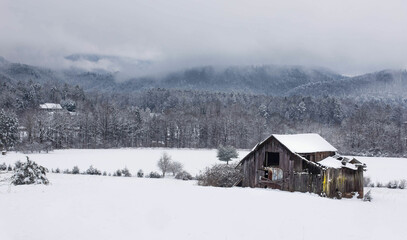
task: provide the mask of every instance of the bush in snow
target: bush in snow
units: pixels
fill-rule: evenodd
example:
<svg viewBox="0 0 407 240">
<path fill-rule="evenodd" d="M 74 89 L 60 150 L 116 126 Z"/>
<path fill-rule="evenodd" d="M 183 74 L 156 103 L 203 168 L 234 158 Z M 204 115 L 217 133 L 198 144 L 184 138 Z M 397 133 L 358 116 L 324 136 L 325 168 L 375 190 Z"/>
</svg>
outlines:
<svg viewBox="0 0 407 240">
<path fill-rule="evenodd" d="M 126 166 L 122 171 L 123 172 L 121 172 L 124 177 L 132 177 L 132 175 L 128 169 L 127 168 Z"/>
<path fill-rule="evenodd" d="M 186 171 L 183 171 L 178 173 L 175 176 L 176 179 L 188 180 L 192 180 L 193 178 L 191 174 Z"/>
<path fill-rule="evenodd" d="M 49 181 L 46 176 L 46 172 L 48 172 L 48 170 L 42 166 L 39 165 L 34 162 L 29 160 L 27 156 L 27 162 L 23 163 L 20 162 L 15 168 L 13 176 L 11 178 L 11 183 L 15 185 L 34 184 L 43 184 L 48 185 Z"/>
<path fill-rule="evenodd" d="M 376 185 L 376 187 L 380 188 L 383 187 L 383 183 L 379 182 L 377 182 Z"/>
<path fill-rule="evenodd" d="M 395 181 L 391 181 L 387 183 L 387 188 L 389 188 L 394 189 L 398 187 L 398 181 L 394 180 Z"/>
<path fill-rule="evenodd" d="M 60 173 L 60 169 L 58 168 L 56 168 L 55 171 L 55 173 Z"/>
<path fill-rule="evenodd" d="M 105 176 L 107 176 L 107 172 L 105 170 L 102 175 Z"/>
<path fill-rule="evenodd" d="M 373 199 L 371 195 L 371 190 L 369 190 L 364 196 L 363 201 L 369 201 L 369 202 Z"/>
<path fill-rule="evenodd" d="M 16 163 L 15 161 L 14 171 L 22 166 L 23 163 L 21 161 L 17 161 Z M 27 159 L 28 161 L 28 158 Z"/>
<path fill-rule="evenodd" d="M 12 171 L 12 168 L 10 164 L 8 167 L 8 171 Z"/>
<path fill-rule="evenodd" d="M 227 165 L 223 164 L 218 164 L 208 168 L 206 168 L 204 172 L 198 176 L 198 184 L 204 186 L 227 187 L 232 187 L 234 184 L 242 179 L 242 175 L 239 169 L 236 169 L 236 164 Z"/>
<path fill-rule="evenodd" d="M 86 170 L 86 174 L 91 175 L 101 175 L 101 171 L 99 171 L 99 170 L 95 168 L 91 165 L 89 168 L 89 169 Z"/>
<path fill-rule="evenodd" d="M 71 174 L 71 171 L 68 169 L 66 169 L 62 172 L 65 174 Z"/>
<path fill-rule="evenodd" d="M 161 175 L 157 172 L 150 172 L 149 177 L 150 178 L 161 178 Z"/>
<path fill-rule="evenodd" d="M 79 174 L 80 172 L 79 168 L 77 167 L 79 166 L 74 166 L 72 170 L 72 174 Z"/>
<path fill-rule="evenodd" d="M 119 168 L 116 172 L 114 172 L 113 176 L 122 176 L 122 172 Z"/>
<path fill-rule="evenodd" d="M 407 180 L 403 179 L 404 180 L 401 180 L 398 187 L 401 189 L 405 189 L 407 182 Z"/>
<path fill-rule="evenodd" d="M 3 164 L 0 164 L 0 171 L 6 171 L 7 170 L 7 166 L 4 162 Z"/>
<path fill-rule="evenodd" d="M 137 173 L 137 177 L 142 178 L 144 177 L 144 173 L 142 169 L 140 169 Z"/>
</svg>

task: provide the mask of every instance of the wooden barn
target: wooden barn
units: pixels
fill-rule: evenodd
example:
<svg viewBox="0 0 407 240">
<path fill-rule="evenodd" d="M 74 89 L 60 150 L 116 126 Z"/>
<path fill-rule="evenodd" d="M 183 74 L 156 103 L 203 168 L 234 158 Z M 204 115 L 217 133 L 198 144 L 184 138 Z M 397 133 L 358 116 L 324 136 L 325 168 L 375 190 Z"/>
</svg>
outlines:
<svg viewBox="0 0 407 240">
<path fill-rule="evenodd" d="M 353 197 L 356 193 L 358 197 L 363 197 L 363 172 L 366 166 L 357 160 L 345 158 L 337 154 L 337 149 L 330 144 L 318 134 L 294 134 L 292 135 L 272 135 L 262 142 L 258 144 L 242 159 L 238 165 L 241 169 L 243 174 L 243 179 L 236 185 L 246 187 L 274 188 L 289 191 L 310 192 L 333 198 Z"/>
</svg>

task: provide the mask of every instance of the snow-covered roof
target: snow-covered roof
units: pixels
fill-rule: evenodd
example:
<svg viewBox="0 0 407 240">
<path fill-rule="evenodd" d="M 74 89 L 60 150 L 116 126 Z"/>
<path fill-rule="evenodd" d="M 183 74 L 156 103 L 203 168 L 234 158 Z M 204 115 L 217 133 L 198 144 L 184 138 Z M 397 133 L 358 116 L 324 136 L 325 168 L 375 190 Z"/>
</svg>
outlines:
<svg viewBox="0 0 407 240">
<path fill-rule="evenodd" d="M 61 110 L 62 108 L 60 104 L 52 103 L 43 103 L 45 104 L 40 104 L 40 108 L 43 109 Z"/>
<path fill-rule="evenodd" d="M 328 157 L 318 162 L 320 164 L 324 166 L 329 168 L 333 168 L 338 169 L 344 167 L 344 168 L 348 168 L 353 170 L 357 170 L 359 164 L 355 164 L 349 163 L 349 159 L 335 155 L 337 156 L 334 156 Z"/>
<path fill-rule="evenodd" d="M 293 153 L 307 153 L 322 152 L 326 152 L 330 151 L 335 152 L 338 150 L 334 147 L 318 134 L 309 133 L 307 134 L 300 134 L 284 135 L 280 135 L 274 134 L 273 136 Z"/>
</svg>

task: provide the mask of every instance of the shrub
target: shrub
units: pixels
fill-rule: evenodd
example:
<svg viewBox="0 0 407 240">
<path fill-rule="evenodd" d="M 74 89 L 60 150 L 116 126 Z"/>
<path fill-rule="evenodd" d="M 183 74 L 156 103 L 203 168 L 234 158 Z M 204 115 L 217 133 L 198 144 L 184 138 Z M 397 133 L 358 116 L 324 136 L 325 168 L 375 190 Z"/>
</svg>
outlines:
<svg viewBox="0 0 407 240">
<path fill-rule="evenodd" d="M 79 174 L 80 172 L 79 168 L 77 167 L 79 166 L 74 166 L 72 170 L 72 174 Z"/>
<path fill-rule="evenodd" d="M 373 199 L 371 195 L 371 190 L 370 190 L 364 195 L 363 200 L 364 201 L 369 201 L 369 202 Z"/>
<path fill-rule="evenodd" d="M 137 177 L 142 178 L 144 177 L 144 173 L 142 169 L 140 169 L 137 173 Z"/>
<path fill-rule="evenodd" d="M 161 175 L 157 172 L 152 171 L 151 173 L 150 171 L 149 177 L 152 178 L 161 178 Z"/>
<path fill-rule="evenodd" d="M 387 183 L 387 188 L 389 188 L 394 189 L 398 187 L 398 181 L 394 180 L 395 181 L 391 181 Z"/>
<path fill-rule="evenodd" d="M 16 161 L 18 162 L 15 162 L 14 170 L 15 170 L 19 168 L 21 168 L 21 167 L 23 163 L 20 161 Z M 28 156 L 27 159 L 28 161 Z"/>
<path fill-rule="evenodd" d="M 65 174 L 71 174 L 71 171 L 68 169 L 66 169 L 62 172 Z"/>
<path fill-rule="evenodd" d="M 8 171 L 12 171 L 12 168 L 10 164 L 8 167 Z"/>
<path fill-rule="evenodd" d="M 404 180 L 401 180 L 398 187 L 401 189 L 405 189 L 407 182 L 407 180 L 403 179 Z"/>
<path fill-rule="evenodd" d="M 126 166 L 122 171 L 122 175 L 125 177 L 132 177 L 132 175 L 128 169 L 127 168 Z"/>
<path fill-rule="evenodd" d="M 376 187 L 380 188 L 383 187 L 383 183 L 379 182 L 377 182 L 376 185 Z"/>
<path fill-rule="evenodd" d="M 114 174 L 113 176 L 122 176 L 122 170 L 118 169 Z"/>
<path fill-rule="evenodd" d="M 186 171 L 183 171 L 178 173 L 175 176 L 176 179 L 188 180 L 192 180 L 193 178 L 191 174 Z"/>
<path fill-rule="evenodd" d="M 86 170 L 86 174 L 91 175 L 101 175 L 101 171 L 99 171 L 99 170 L 95 168 L 91 165 L 89 168 L 89 169 Z"/>
<path fill-rule="evenodd" d="M 107 176 L 107 172 L 105 170 L 102 175 L 105 176 Z"/>
<path fill-rule="evenodd" d="M 11 183 L 15 185 L 34 184 L 45 184 L 45 185 L 49 184 L 49 180 L 47 179 L 46 174 L 49 171 L 44 167 L 39 165 L 32 161 L 30 161 L 27 157 L 27 162 L 23 163 L 19 162 L 18 166 L 17 163 L 14 171 L 15 171 L 12 177 L 11 178 Z"/>
<path fill-rule="evenodd" d="M 4 162 L 3 164 L 0 164 L 0 171 L 6 171 L 7 170 L 7 166 Z"/>
<path fill-rule="evenodd" d="M 58 168 L 56 168 L 55 171 L 55 173 L 60 173 L 60 169 Z"/>
<path fill-rule="evenodd" d="M 228 165 L 222 164 L 217 164 L 209 168 L 206 168 L 204 172 L 198 176 L 198 185 L 206 186 L 225 187 L 231 187 L 237 182 L 241 180 L 242 176 L 240 170 L 235 168 L 235 164 Z"/>
</svg>

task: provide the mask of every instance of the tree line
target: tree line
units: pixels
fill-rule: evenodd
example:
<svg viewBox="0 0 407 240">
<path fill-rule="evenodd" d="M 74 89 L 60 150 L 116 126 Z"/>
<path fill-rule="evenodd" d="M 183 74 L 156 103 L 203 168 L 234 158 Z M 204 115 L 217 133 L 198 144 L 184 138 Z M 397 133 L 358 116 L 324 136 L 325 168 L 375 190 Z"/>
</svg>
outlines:
<svg viewBox="0 0 407 240">
<path fill-rule="evenodd" d="M 162 147 L 177 148 L 217 148 L 221 145 L 239 148 L 250 149 L 257 143 L 273 133 L 280 134 L 315 132 L 320 134 L 345 154 L 367 154 L 399 156 L 407 153 L 406 144 L 406 99 L 357 99 L 322 96 L 315 97 L 293 96 L 288 97 L 257 95 L 238 93 L 222 93 L 187 90 L 152 89 L 140 92 L 128 93 L 109 93 L 85 92 L 80 87 L 56 82 L 38 83 L 31 81 L 14 83 L 4 81 L 0 86 L 0 107 L 4 115 L 16 122 L 19 131 L 11 131 L 16 140 L 2 141 L 2 147 L 26 151 L 72 148 Z M 39 110 L 39 104 L 45 102 L 61 103 L 65 111 L 52 114 Z M 6 130 L 0 128 L 0 137 Z"/>
</svg>

